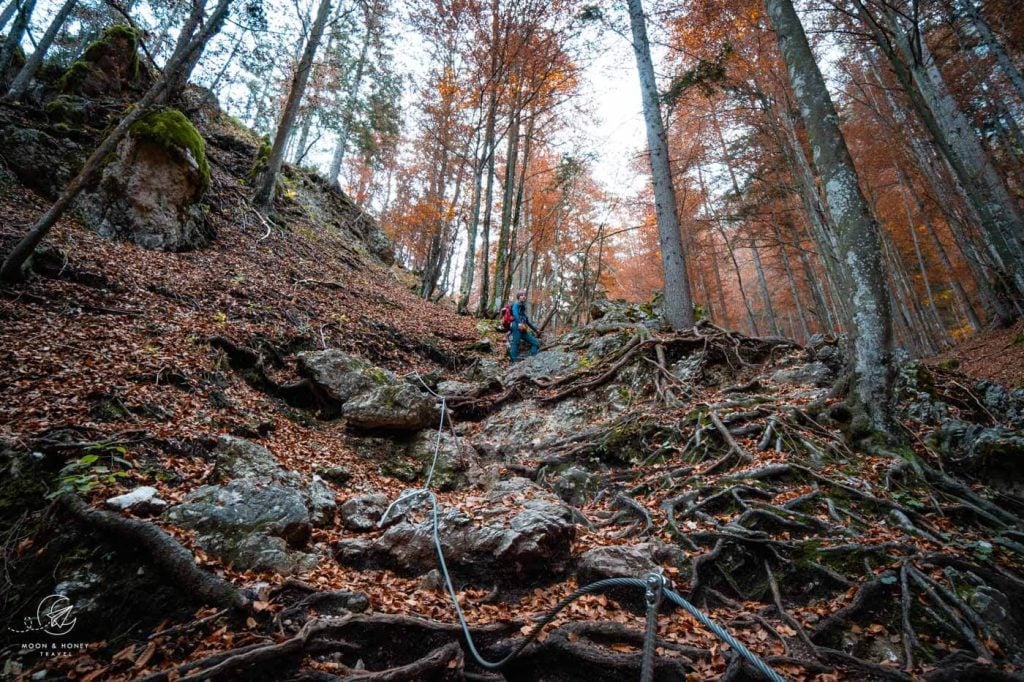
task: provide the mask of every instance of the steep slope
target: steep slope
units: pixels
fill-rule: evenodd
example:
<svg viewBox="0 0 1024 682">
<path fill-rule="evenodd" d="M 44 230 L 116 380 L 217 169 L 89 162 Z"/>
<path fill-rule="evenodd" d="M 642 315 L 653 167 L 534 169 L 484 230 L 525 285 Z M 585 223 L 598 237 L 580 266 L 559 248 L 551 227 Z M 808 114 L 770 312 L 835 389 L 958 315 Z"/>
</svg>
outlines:
<svg viewBox="0 0 1024 682">
<path fill-rule="evenodd" d="M 703 322 L 685 333 L 668 333 L 654 307 L 598 302 L 590 324 L 549 342 L 543 353 L 509 369 L 474 322 L 413 296 L 373 223 L 342 195 L 308 172 L 290 168 L 274 213 L 267 218 L 248 209 L 246 177 L 259 157 L 259 141 L 200 99 L 187 110 L 205 138 L 213 176 L 207 215 L 216 236 L 207 248 L 164 254 L 100 238 L 71 216 L 58 226 L 27 284 L 0 289 L 0 382 L 6 388 L 0 409 L 0 517 L 5 577 L 0 628 L 15 633 L 5 674 L 80 679 L 405 679 L 623 680 L 640 676 L 645 604 L 633 587 L 583 597 L 563 610 L 537 640 L 495 674 L 479 665 L 465 646 L 434 550 L 435 529 L 478 649 L 492 661 L 517 649 L 532 626 L 578 586 L 663 571 L 673 585 L 787 679 L 1014 679 L 1024 662 L 1024 530 L 1020 470 L 1024 393 L 909 362 L 901 370 L 899 412 L 910 446 L 856 450 L 861 435 L 829 393 L 843 355 L 834 340 L 804 350 L 786 341 L 747 338 Z M 758 679 L 758 673 L 692 617 L 666 604 L 658 621 L 653 679 Z M 45 204 L 8 172 L 0 185 L 4 248 Z M 48 632 L 36 607 L 55 595 L 78 618 L 72 631 Z M 38 131 L 42 112 L 4 109 L 5 126 Z M 72 130 L 42 125 L 56 139 L 93 142 L 101 127 Z M 402 491 L 427 486 L 439 502 L 436 519 L 423 498 Z M 30 645 L 71 645 L 49 658 Z M 134 491 L 144 502 L 114 498 Z"/>
</svg>

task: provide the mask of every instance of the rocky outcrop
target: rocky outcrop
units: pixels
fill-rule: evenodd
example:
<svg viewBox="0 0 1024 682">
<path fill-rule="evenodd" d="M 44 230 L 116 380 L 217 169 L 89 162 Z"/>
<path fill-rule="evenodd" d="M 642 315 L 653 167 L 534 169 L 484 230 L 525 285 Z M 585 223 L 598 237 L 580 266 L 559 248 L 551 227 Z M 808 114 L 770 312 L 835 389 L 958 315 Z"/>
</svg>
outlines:
<svg viewBox="0 0 1024 682">
<path fill-rule="evenodd" d="M 1011 494 L 1019 496 L 1024 495 L 1024 434 L 1020 430 L 999 426 L 987 427 L 954 419 L 945 420 L 927 439 L 941 454 L 945 463 L 954 470 L 968 475 Z"/>
<path fill-rule="evenodd" d="M 298 357 L 299 372 L 310 379 L 329 399 L 338 405 L 349 426 L 365 430 L 416 431 L 436 424 L 439 414 L 434 397 L 415 385 L 398 379 L 394 374 L 342 351 L 330 350 L 300 353 Z"/>
<path fill-rule="evenodd" d="M 547 582 L 563 574 L 568 569 L 574 530 L 570 510 L 551 494 L 523 479 L 513 479 L 498 484 L 481 503 L 480 512 L 471 517 L 458 509 L 443 509 L 439 515 L 439 534 L 448 567 L 458 578 L 490 584 L 497 583 L 520 586 Z M 429 514 L 421 520 L 403 519 L 376 537 L 344 540 L 335 545 L 335 557 L 343 564 L 359 567 L 389 568 L 407 575 L 421 575 L 435 568 L 437 563 L 433 541 L 433 524 Z"/>
<path fill-rule="evenodd" d="M 363 429 L 383 429 L 405 431 L 416 431 L 435 424 L 438 420 L 439 413 L 433 397 L 406 383 L 396 383 L 377 387 L 369 392 L 357 396 L 347 401 L 342 408 L 343 414 L 350 426 Z"/>
<path fill-rule="evenodd" d="M 430 485 L 436 490 L 447 491 L 466 487 L 478 467 L 477 454 L 473 447 L 463 440 L 454 438 L 448 431 L 441 433 L 439 444 L 436 428 L 429 428 L 413 434 L 390 433 L 388 438 L 377 435 L 353 436 L 348 443 L 364 459 L 376 462 L 381 474 L 409 483 L 420 481 L 425 482 L 432 466 L 434 474 Z M 435 446 L 437 450 L 436 463 L 434 459 Z"/>
<path fill-rule="evenodd" d="M 110 97 L 148 86 L 150 79 L 148 72 L 142 67 L 137 52 L 138 34 L 133 28 L 123 25 L 115 25 L 106 29 L 99 39 L 92 43 L 80 58 L 71 64 L 59 81 L 58 86 L 62 92 L 79 94 L 89 97 Z"/>
<path fill-rule="evenodd" d="M 54 137 L 40 130 L 10 125 L 0 129 L 0 157 L 21 182 L 49 199 L 56 199 L 70 180 L 77 172 L 86 155 L 84 149 L 76 143 L 66 139 Z"/>
<path fill-rule="evenodd" d="M 358 532 L 365 532 L 375 529 L 390 502 L 386 495 L 379 493 L 359 495 L 350 498 L 341 505 L 339 512 L 340 521 L 346 529 Z"/>
<path fill-rule="evenodd" d="M 815 361 L 778 370 L 771 375 L 771 380 L 776 383 L 794 385 L 807 385 L 819 387 L 824 387 L 830 385 L 834 379 L 833 373 L 829 367 L 822 362 Z"/>
<path fill-rule="evenodd" d="M 200 202 L 210 182 L 210 171 L 205 155 L 205 142 L 188 119 L 177 110 L 168 109 L 150 114 L 135 124 L 129 134 L 118 146 L 114 159 L 106 166 L 97 185 L 81 195 L 78 202 L 84 220 L 89 227 L 105 237 L 129 240 L 144 248 L 166 251 L 185 251 L 205 246 L 213 236 Z"/>
<path fill-rule="evenodd" d="M 183 502 L 167 510 L 165 517 L 172 525 L 195 530 L 199 546 L 240 570 L 267 570 L 287 575 L 311 568 L 316 562 L 315 556 L 300 551 L 308 542 L 313 527 L 327 525 L 333 522 L 336 505 L 332 490 L 317 476 L 306 484 L 296 472 L 283 470 L 266 448 L 237 437 L 223 436 L 218 440 L 214 477 L 223 483 L 202 486 L 188 495 Z"/>
</svg>

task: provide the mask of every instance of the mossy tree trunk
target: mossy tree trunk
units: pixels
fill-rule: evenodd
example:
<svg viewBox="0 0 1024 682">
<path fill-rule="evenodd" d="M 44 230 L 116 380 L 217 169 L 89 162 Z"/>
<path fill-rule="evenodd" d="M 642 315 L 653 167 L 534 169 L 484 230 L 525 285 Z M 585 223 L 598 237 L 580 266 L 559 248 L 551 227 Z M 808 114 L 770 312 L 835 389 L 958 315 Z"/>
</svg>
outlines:
<svg viewBox="0 0 1024 682">
<path fill-rule="evenodd" d="M 253 204 L 259 208 L 264 210 L 270 207 L 274 197 L 277 179 L 284 161 L 285 148 L 299 112 L 300 106 L 312 68 L 314 58 L 322 38 L 331 8 L 331 0 L 321 0 L 313 26 L 292 80 L 289 94 L 278 125 L 267 166 L 260 179 L 254 195 Z"/>
<path fill-rule="evenodd" d="M 38 42 L 35 50 L 13 80 L 5 96 L 8 101 L 17 101 L 23 96 L 46 54 L 71 12 L 77 4 L 77 0 L 65 0 L 65 1 L 42 37 Z"/>
<path fill-rule="evenodd" d="M 860 188 L 856 171 L 840 127 L 838 116 L 791 0 L 766 0 L 767 11 L 776 32 L 782 54 L 812 149 L 814 164 L 825 189 L 828 207 L 838 232 L 839 254 L 844 264 L 849 290 L 845 292 L 852 301 L 851 345 L 848 352 L 852 377 L 850 402 L 868 418 L 871 428 L 886 433 L 891 431 L 892 417 L 891 408 L 894 373 L 891 358 L 892 322 L 879 227 Z"/>
<path fill-rule="evenodd" d="M 174 50 L 164 69 L 164 76 L 157 80 L 128 113 L 107 136 L 90 156 L 56 201 L 37 221 L 6 257 L 0 269 L 0 280 L 15 281 L 22 278 L 24 265 L 33 252 L 83 189 L 95 182 L 101 171 L 108 155 L 112 153 L 134 124 L 148 114 L 154 106 L 165 99 L 169 88 L 175 81 L 175 76 L 200 53 L 219 28 L 232 0 L 219 0 L 205 24 L 199 29 L 204 13 L 205 1 L 197 2 L 181 30 Z"/>
</svg>

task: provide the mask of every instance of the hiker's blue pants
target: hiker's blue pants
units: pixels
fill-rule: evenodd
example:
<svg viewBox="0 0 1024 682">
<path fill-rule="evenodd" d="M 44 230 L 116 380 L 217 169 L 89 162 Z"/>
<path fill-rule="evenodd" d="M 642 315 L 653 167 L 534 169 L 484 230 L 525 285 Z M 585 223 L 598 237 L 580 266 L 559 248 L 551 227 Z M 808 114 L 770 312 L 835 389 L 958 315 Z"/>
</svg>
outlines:
<svg viewBox="0 0 1024 682">
<path fill-rule="evenodd" d="M 519 345 L 521 341 L 527 341 L 530 345 L 529 355 L 536 355 L 540 349 L 540 341 L 532 334 L 528 331 L 524 332 L 519 330 L 518 326 L 513 324 L 511 331 L 511 341 L 509 351 L 512 362 L 518 361 L 519 351 Z"/>
</svg>

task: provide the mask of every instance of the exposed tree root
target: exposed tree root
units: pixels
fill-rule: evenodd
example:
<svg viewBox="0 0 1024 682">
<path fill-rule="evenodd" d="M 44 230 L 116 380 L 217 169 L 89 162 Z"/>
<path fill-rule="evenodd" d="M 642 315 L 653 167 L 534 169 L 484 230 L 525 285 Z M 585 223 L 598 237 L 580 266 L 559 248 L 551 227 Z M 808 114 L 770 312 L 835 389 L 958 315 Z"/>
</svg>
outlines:
<svg viewBox="0 0 1024 682">
<path fill-rule="evenodd" d="M 153 564 L 166 575 L 168 579 L 180 588 L 183 594 L 193 597 L 198 603 L 240 610 L 248 607 L 250 600 L 234 586 L 216 575 L 204 571 L 197 567 L 193 555 L 162 529 L 151 523 L 92 508 L 75 495 L 67 493 L 60 496 L 56 502 L 78 521 L 105 534 L 111 535 L 130 546 L 137 546 L 146 553 Z"/>
</svg>

